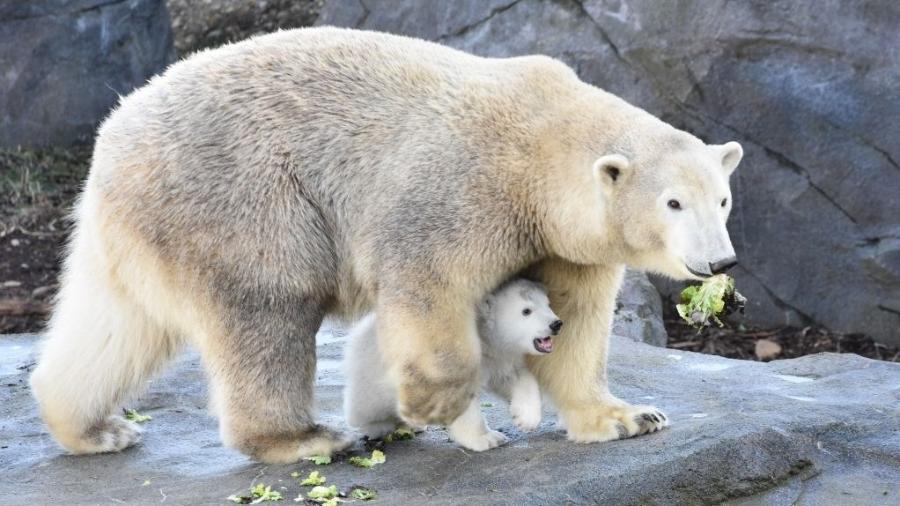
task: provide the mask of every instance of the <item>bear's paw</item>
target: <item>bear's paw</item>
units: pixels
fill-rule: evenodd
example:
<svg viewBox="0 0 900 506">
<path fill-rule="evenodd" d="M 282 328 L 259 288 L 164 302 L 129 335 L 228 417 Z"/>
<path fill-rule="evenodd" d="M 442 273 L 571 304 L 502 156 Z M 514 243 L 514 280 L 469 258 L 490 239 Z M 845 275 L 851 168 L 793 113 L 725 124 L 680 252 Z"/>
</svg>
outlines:
<svg viewBox="0 0 900 506">
<path fill-rule="evenodd" d="M 618 403 L 611 405 L 600 404 L 582 407 L 567 411 L 564 415 L 569 440 L 582 443 L 599 442 L 628 438 L 659 431 L 669 425 L 669 418 L 658 409 L 652 406 L 634 406 L 623 403 Z"/>
</svg>

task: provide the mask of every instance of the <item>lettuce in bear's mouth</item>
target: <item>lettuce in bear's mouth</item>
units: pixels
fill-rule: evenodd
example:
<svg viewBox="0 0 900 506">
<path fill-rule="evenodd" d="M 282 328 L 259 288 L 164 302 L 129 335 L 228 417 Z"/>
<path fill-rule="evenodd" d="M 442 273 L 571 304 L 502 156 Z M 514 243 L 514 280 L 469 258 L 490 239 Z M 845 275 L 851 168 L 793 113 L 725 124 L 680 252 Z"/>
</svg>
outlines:
<svg viewBox="0 0 900 506">
<path fill-rule="evenodd" d="M 552 352 L 553 346 L 552 336 L 547 336 L 540 338 L 533 339 L 534 347 L 538 352 L 543 353 L 548 353 Z"/>
<path fill-rule="evenodd" d="M 743 312 L 746 300 L 734 287 L 734 279 L 723 273 L 706 278 L 701 285 L 694 285 L 686 287 L 681 293 L 681 303 L 676 305 L 676 310 L 683 320 L 695 327 L 700 328 L 711 325 L 714 321 L 720 328 L 724 325 L 719 317 L 735 311 Z"/>
</svg>

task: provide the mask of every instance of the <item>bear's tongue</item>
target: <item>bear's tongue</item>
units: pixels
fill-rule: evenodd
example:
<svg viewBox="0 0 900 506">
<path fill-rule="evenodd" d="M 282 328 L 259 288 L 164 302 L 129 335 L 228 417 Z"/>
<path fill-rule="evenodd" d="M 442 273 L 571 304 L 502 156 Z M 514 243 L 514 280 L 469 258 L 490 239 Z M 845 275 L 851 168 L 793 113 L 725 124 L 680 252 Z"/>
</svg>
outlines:
<svg viewBox="0 0 900 506">
<path fill-rule="evenodd" d="M 534 339 L 534 346 L 536 350 L 542 353 L 548 353 L 552 352 L 553 344 L 552 337 L 548 336 L 547 337 L 539 338 Z"/>
</svg>

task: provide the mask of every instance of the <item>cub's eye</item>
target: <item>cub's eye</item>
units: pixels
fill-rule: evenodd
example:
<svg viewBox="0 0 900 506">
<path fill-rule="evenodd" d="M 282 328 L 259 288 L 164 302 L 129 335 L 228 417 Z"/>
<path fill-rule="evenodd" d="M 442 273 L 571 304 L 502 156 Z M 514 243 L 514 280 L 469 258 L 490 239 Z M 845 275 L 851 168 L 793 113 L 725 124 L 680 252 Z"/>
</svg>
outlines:
<svg viewBox="0 0 900 506">
<path fill-rule="evenodd" d="M 679 210 L 681 209 L 681 205 L 679 201 L 674 199 L 670 200 L 669 200 L 667 204 L 669 208 L 670 208 L 674 210 Z"/>
<path fill-rule="evenodd" d="M 532 310 L 528 308 L 524 308 L 526 309 L 523 309 L 522 314 L 525 316 L 527 316 L 531 314 Z"/>
<path fill-rule="evenodd" d="M 727 198 L 726 198 L 721 201 L 721 207 L 723 207 L 723 208 L 727 206 L 728 200 Z"/>
</svg>

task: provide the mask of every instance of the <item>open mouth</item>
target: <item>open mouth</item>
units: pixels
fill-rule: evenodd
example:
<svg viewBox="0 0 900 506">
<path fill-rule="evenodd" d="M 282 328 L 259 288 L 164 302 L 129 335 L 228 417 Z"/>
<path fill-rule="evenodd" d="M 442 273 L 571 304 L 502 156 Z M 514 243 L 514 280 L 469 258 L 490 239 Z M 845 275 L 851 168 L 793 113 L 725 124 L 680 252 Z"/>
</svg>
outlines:
<svg viewBox="0 0 900 506">
<path fill-rule="evenodd" d="M 535 338 L 533 341 L 534 347 L 538 352 L 543 353 L 548 353 L 552 352 L 553 346 L 552 336 L 547 336 L 540 338 Z"/>
<path fill-rule="evenodd" d="M 710 273 L 703 273 L 695 270 L 690 267 L 689 265 L 685 264 L 686 269 L 691 273 L 699 277 L 704 278 L 708 278 L 712 276 L 712 274 Z"/>
</svg>

